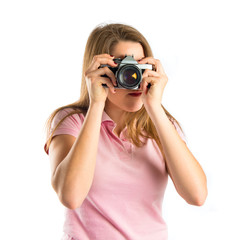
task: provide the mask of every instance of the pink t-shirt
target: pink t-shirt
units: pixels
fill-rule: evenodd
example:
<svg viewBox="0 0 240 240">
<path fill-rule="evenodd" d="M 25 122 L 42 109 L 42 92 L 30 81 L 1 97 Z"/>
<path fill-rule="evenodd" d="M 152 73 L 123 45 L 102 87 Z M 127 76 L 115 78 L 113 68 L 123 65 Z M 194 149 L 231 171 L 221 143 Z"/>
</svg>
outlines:
<svg viewBox="0 0 240 240">
<path fill-rule="evenodd" d="M 146 140 L 146 145 L 140 148 L 136 147 L 124 138 L 125 127 L 118 138 L 113 132 L 116 125 L 110 117 L 104 112 L 103 112 L 95 171 L 92 185 L 88 194 L 81 206 L 74 210 L 66 208 L 64 228 L 64 235 L 62 239 L 67 240 L 122 240 L 126 239 L 137 240 L 167 240 L 167 227 L 162 215 L 162 203 L 168 179 L 164 161 L 161 153 L 155 141 L 151 139 Z M 67 118 L 63 122 L 56 131 L 54 135 L 67 134 L 77 137 L 84 120 L 84 114 L 75 114 Z M 66 109 L 58 113 L 54 120 L 52 127 L 54 127 L 65 115 L 72 110 Z M 184 135 L 176 124 L 175 126 L 180 136 L 185 141 Z"/>
</svg>

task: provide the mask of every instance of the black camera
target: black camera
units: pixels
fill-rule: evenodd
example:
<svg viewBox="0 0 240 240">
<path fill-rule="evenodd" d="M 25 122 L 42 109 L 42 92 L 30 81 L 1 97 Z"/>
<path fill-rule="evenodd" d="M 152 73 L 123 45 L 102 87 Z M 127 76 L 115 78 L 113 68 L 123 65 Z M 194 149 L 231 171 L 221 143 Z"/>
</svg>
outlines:
<svg viewBox="0 0 240 240">
<path fill-rule="evenodd" d="M 134 56 L 124 56 L 126 57 L 122 59 L 120 58 L 113 59 L 115 60 L 113 61 L 119 65 L 116 67 L 112 67 L 108 65 L 102 65 L 99 67 L 106 67 L 106 66 L 115 74 L 117 81 L 117 86 L 115 86 L 115 88 L 126 89 L 139 89 L 141 81 L 142 81 L 142 75 L 145 69 L 151 69 L 152 71 L 152 65 L 150 64 L 140 64 L 132 57 Z M 107 87 L 107 84 L 103 84 L 104 87 Z M 105 74 L 104 77 L 108 77 Z"/>
</svg>

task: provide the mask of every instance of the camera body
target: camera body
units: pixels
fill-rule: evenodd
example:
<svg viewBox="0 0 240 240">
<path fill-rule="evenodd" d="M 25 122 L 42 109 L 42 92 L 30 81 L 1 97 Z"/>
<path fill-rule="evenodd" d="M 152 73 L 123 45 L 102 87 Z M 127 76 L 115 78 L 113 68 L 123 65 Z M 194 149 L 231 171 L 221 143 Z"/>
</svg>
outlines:
<svg viewBox="0 0 240 240">
<path fill-rule="evenodd" d="M 140 64 L 132 57 L 134 56 L 128 56 L 126 55 L 124 59 L 118 58 L 114 59 L 114 62 L 118 64 L 118 66 L 116 67 L 112 67 L 108 65 L 101 65 L 100 68 L 102 67 L 106 67 L 107 66 L 115 75 L 117 82 L 117 86 L 113 86 L 116 88 L 121 89 L 139 89 L 141 81 L 142 81 L 142 75 L 145 69 L 153 69 L 151 64 Z M 103 84 L 104 87 L 107 87 L 107 84 Z"/>
</svg>

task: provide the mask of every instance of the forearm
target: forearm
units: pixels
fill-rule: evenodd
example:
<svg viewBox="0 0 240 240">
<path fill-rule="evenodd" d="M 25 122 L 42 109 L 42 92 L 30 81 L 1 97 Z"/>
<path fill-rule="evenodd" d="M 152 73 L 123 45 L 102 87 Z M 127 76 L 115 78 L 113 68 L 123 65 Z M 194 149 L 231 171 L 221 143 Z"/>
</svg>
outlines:
<svg viewBox="0 0 240 240">
<path fill-rule="evenodd" d="M 166 163 L 169 173 L 178 192 L 188 203 L 195 205 L 202 205 L 206 199 L 207 193 L 207 184 L 206 177 L 200 165 L 188 148 L 177 132 L 175 128 L 166 115 L 163 108 L 158 108 L 154 110 L 153 109 L 149 110 L 150 116 L 156 127 L 160 140 L 161 141 L 166 159 Z"/>
<path fill-rule="evenodd" d="M 71 149 L 63 161 L 59 165 L 56 170 L 54 177 L 55 187 L 61 201 L 65 203 L 71 207 L 69 208 L 75 208 L 81 205 L 82 201 L 84 200 L 88 193 L 91 186 L 94 174 L 100 131 L 102 114 L 104 108 L 104 104 L 92 105 L 90 106 L 79 134 Z"/>
</svg>

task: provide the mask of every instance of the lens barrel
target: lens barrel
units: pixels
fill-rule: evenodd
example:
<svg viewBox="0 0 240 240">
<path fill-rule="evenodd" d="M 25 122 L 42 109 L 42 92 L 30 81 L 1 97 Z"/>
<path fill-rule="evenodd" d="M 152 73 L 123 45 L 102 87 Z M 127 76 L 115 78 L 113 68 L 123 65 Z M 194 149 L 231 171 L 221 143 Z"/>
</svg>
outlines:
<svg viewBox="0 0 240 240">
<path fill-rule="evenodd" d="M 140 84 L 142 77 L 141 70 L 137 67 L 135 65 L 129 64 L 127 64 L 123 66 L 118 70 L 117 77 L 119 81 L 118 82 L 122 87 L 130 89 L 134 89 Z"/>
</svg>

